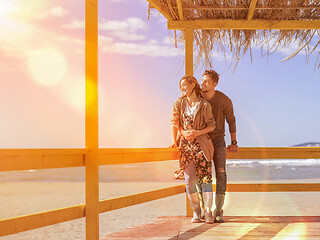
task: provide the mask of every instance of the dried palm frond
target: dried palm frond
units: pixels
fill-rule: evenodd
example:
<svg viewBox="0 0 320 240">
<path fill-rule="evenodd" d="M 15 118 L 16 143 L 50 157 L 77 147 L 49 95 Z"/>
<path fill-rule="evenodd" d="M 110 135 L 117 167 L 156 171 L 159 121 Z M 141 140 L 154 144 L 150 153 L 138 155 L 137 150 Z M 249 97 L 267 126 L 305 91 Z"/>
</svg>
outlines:
<svg viewBox="0 0 320 240">
<path fill-rule="evenodd" d="M 285 61 L 295 56 L 304 49 L 307 61 L 312 53 L 318 54 L 315 66 L 320 67 L 319 58 L 320 52 L 318 47 L 320 42 L 320 30 L 309 29 L 285 30 L 230 30 L 226 29 L 216 30 L 208 30 L 194 29 L 194 46 L 196 54 L 195 59 L 195 67 L 202 65 L 209 68 L 213 67 L 214 60 L 212 56 L 213 51 L 218 52 L 222 52 L 225 56 L 232 55 L 232 63 L 235 67 L 239 61 L 249 52 L 252 60 L 252 48 L 259 48 L 264 49 L 263 56 L 267 56 L 287 47 L 294 42 L 296 46 L 296 52 L 284 59 Z M 320 20 L 320 0 L 258 0 L 251 20 L 271 20 L 275 21 L 288 20 L 302 20 L 309 21 Z M 243 20 L 247 19 L 248 12 L 251 0 L 181 0 L 183 9 L 183 14 L 184 20 L 201 20 L 220 19 Z M 177 0 L 159 0 L 162 5 L 170 12 L 172 19 L 179 20 L 179 14 L 177 4 Z M 178 30 L 174 42 L 179 42 L 183 43 L 185 38 L 183 30 Z M 149 10 L 154 8 L 149 4 Z"/>
</svg>

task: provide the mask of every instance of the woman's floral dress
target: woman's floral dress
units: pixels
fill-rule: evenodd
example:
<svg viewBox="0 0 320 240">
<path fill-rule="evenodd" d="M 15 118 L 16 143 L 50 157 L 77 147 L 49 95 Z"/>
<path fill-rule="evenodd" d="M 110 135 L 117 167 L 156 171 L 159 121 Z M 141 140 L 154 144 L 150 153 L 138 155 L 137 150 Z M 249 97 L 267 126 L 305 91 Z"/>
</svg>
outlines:
<svg viewBox="0 0 320 240">
<path fill-rule="evenodd" d="M 201 148 L 199 143 L 195 140 L 192 142 L 190 142 L 182 137 L 181 136 L 180 145 L 180 150 L 181 154 L 180 159 L 180 167 L 182 170 L 186 169 L 186 168 L 191 161 L 195 161 L 196 171 L 196 175 L 200 184 L 212 183 L 212 161 L 208 162 L 205 157 L 202 149 Z M 185 130 L 189 130 L 193 129 L 193 114 L 187 117 L 184 113 L 183 115 L 182 121 L 183 123 L 183 129 Z"/>
</svg>

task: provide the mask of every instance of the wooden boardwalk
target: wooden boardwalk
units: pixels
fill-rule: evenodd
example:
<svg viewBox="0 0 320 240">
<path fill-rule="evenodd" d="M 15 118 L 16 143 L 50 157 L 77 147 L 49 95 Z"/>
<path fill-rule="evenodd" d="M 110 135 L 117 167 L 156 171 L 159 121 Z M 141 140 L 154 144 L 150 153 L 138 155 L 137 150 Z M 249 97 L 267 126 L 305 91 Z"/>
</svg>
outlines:
<svg viewBox="0 0 320 240">
<path fill-rule="evenodd" d="M 191 217 L 175 216 L 169 217 L 160 217 L 148 223 L 130 228 L 108 235 L 100 240 L 139 240 L 178 240 L 200 239 L 207 240 L 211 239 L 218 240 L 234 240 L 238 239 L 245 240 L 301 240 L 320 240 L 320 216 L 309 216 L 303 217 L 285 216 L 277 217 L 279 216 L 247 217 L 225 217 L 226 222 L 221 224 L 204 224 L 206 223 L 190 224 Z"/>
</svg>

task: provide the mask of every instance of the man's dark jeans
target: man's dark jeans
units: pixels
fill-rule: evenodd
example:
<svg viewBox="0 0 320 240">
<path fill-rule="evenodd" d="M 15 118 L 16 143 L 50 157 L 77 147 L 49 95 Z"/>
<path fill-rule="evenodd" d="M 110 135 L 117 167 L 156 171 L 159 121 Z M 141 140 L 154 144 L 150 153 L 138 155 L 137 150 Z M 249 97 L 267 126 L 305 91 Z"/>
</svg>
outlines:
<svg viewBox="0 0 320 240">
<path fill-rule="evenodd" d="M 225 194 L 226 190 L 227 177 L 226 172 L 226 145 L 225 141 L 223 137 L 212 140 L 212 141 L 214 148 L 214 150 L 213 165 L 215 169 L 216 183 L 216 193 L 219 194 Z"/>
</svg>

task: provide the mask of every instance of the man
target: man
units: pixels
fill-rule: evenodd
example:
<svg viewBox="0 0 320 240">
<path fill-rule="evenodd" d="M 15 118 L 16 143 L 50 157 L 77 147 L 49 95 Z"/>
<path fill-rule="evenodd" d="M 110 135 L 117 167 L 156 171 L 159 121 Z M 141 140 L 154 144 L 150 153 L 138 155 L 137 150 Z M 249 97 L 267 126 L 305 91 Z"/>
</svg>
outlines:
<svg viewBox="0 0 320 240">
<path fill-rule="evenodd" d="M 232 102 L 226 95 L 219 91 L 215 89 L 218 83 L 219 79 L 219 75 L 216 71 L 212 70 L 206 70 L 203 75 L 202 83 L 201 83 L 203 94 L 207 101 L 211 104 L 212 108 L 212 112 L 214 117 L 216 121 L 216 128 L 212 132 L 208 133 L 212 141 L 214 148 L 214 155 L 213 160 L 215 169 L 216 181 L 216 191 L 215 200 L 216 208 L 214 211 L 214 221 L 220 223 L 224 222 L 223 216 L 223 212 L 222 208 L 224 203 L 226 188 L 227 180 L 226 169 L 226 145 L 224 137 L 225 135 L 225 121 L 227 121 L 231 138 L 231 144 L 227 148 L 231 152 L 237 152 L 238 148 L 236 137 L 236 125 Z"/>
</svg>

